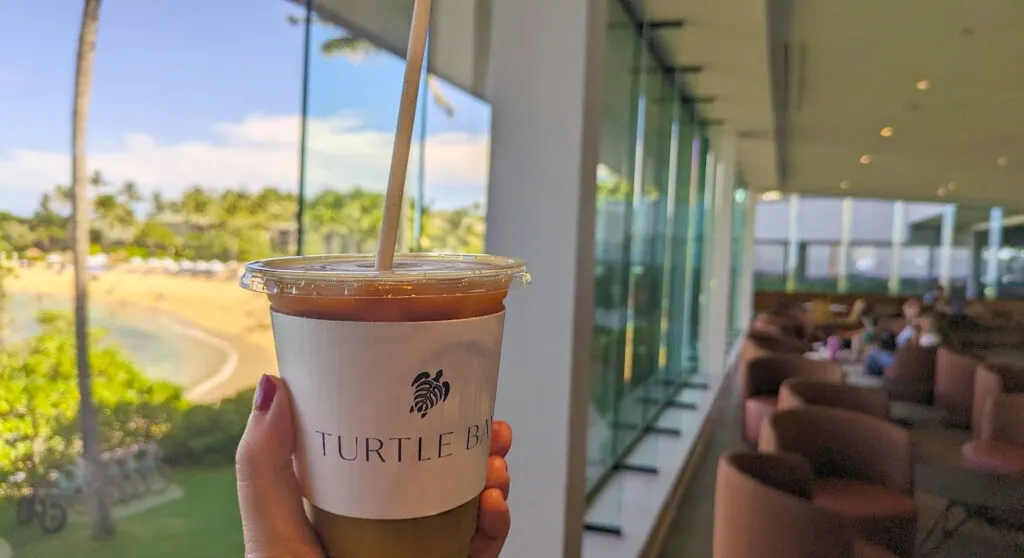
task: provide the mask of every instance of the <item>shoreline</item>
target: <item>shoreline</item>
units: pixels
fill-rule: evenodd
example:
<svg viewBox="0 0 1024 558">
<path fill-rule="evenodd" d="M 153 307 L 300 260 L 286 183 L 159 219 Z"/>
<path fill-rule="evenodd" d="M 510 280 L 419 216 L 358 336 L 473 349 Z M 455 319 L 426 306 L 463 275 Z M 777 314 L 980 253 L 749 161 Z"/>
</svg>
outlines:
<svg viewBox="0 0 1024 558">
<path fill-rule="evenodd" d="M 89 285 L 90 299 L 114 307 L 127 306 L 154 314 L 153 318 L 181 334 L 212 347 L 224 356 L 223 362 L 207 377 L 195 384 L 182 386 L 187 400 L 197 403 L 213 403 L 253 387 L 263 374 L 277 375 L 276 358 L 265 299 L 237 287 L 232 281 L 172 275 L 149 275 L 112 271 L 94 278 Z M 11 293 L 53 295 L 72 298 L 72 274 L 37 268 L 21 268 L 15 276 L 7 280 L 6 287 Z"/>
<path fill-rule="evenodd" d="M 214 391 L 222 384 L 230 380 L 237 370 L 240 358 L 238 352 L 232 344 L 193 325 L 185 325 L 178 320 L 166 315 L 160 315 L 160 320 L 184 335 L 216 348 L 224 354 L 225 360 L 213 375 L 193 386 L 184 386 L 184 398 L 190 401 L 199 400 L 210 392 Z"/>
</svg>

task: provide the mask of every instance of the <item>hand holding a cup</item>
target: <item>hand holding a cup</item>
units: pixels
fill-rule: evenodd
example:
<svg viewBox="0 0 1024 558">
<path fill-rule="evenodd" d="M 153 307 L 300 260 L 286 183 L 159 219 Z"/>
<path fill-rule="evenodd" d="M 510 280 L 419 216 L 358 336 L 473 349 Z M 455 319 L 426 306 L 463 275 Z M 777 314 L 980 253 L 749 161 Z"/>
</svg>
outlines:
<svg viewBox="0 0 1024 558">
<path fill-rule="evenodd" d="M 236 460 L 239 499 L 247 558 L 322 558 L 324 554 L 303 507 L 302 493 L 293 469 L 292 455 L 295 451 L 296 439 L 291 397 L 286 382 L 264 375 L 258 386 L 253 410 L 238 449 Z M 496 421 L 493 426 L 485 490 L 481 493 L 476 532 L 470 544 L 469 558 L 497 558 L 510 530 L 510 513 L 507 503 L 510 481 L 505 457 L 511 447 L 512 433 L 508 423 Z"/>
</svg>

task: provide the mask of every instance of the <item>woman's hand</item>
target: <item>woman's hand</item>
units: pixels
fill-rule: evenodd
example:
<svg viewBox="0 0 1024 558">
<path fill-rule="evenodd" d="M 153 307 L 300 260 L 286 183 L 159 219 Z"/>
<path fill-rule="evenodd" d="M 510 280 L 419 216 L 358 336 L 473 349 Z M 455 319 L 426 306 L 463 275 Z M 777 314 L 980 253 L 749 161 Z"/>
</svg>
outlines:
<svg viewBox="0 0 1024 558">
<path fill-rule="evenodd" d="M 247 558 L 323 558 L 324 554 L 303 509 L 301 490 L 294 472 L 292 458 L 296 444 L 290 395 L 285 381 L 265 375 L 258 386 L 254 406 L 236 455 L 236 466 L 239 500 Z M 471 542 L 469 558 L 497 558 L 510 530 L 510 512 L 506 501 L 509 493 L 510 480 L 505 459 L 512 442 L 511 428 L 506 422 L 494 421 L 485 490 L 481 494 L 477 530 Z"/>
</svg>

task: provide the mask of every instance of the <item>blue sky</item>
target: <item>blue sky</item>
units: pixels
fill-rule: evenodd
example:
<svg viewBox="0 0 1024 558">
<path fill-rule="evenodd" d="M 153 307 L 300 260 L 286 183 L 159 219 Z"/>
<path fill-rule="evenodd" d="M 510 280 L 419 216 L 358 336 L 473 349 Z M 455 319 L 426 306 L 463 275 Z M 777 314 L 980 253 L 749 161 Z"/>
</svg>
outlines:
<svg viewBox="0 0 1024 558">
<path fill-rule="evenodd" d="M 177 191 L 195 182 L 214 187 L 272 184 L 293 188 L 298 166 L 298 116 L 301 105 L 303 30 L 287 23 L 287 16 L 303 10 L 284 0 L 155 1 L 105 0 L 102 7 L 90 124 L 90 150 L 95 165 L 116 180 L 136 179 L 144 190 Z M 40 191 L 67 180 L 66 157 L 70 140 L 70 115 L 80 3 L 63 0 L 9 0 L 0 4 L 0 208 L 25 213 L 35 207 Z M 355 183 L 382 189 L 402 79 L 403 61 L 380 51 L 360 60 L 314 55 L 310 73 L 310 115 L 318 124 L 311 124 L 310 187 L 347 187 Z M 491 120 L 488 105 L 445 84 L 444 93 L 458 108 L 453 118 L 426 102 L 429 144 L 427 155 L 427 197 L 442 207 L 483 199 L 486 163 L 485 144 Z M 313 46 L 336 33 L 315 25 Z M 473 163 L 460 168 L 459 159 Z"/>
</svg>

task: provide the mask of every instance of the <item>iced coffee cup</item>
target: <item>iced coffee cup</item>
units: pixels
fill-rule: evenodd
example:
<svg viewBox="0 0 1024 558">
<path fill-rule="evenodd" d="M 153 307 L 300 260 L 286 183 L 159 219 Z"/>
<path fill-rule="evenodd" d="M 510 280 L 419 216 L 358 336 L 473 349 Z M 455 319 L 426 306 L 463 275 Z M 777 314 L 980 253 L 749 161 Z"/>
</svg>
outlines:
<svg viewBox="0 0 1024 558">
<path fill-rule="evenodd" d="M 491 256 L 433 255 L 398 255 L 392 271 L 376 271 L 370 255 L 340 255 L 267 259 L 248 264 L 240 285 L 269 297 L 280 375 L 288 382 L 294 401 L 297 435 L 296 472 L 306 500 L 307 512 L 329 556 L 336 558 L 465 558 L 476 526 L 478 497 L 484 487 L 503 330 L 505 299 L 510 288 L 530 283 L 523 261 Z"/>
</svg>

